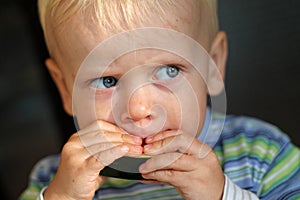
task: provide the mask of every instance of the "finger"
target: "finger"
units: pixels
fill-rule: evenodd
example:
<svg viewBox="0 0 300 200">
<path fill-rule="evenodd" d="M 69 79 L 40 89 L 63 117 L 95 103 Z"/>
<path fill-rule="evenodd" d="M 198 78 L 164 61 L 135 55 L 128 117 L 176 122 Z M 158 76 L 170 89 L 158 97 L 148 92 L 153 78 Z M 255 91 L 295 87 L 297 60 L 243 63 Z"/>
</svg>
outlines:
<svg viewBox="0 0 300 200">
<path fill-rule="evenodd" d="M 94 145 L 99 143 L 116 142 L 122 142 L 131 144 L 140 145 L 142 144 L 142 140 L 140 137 L 134 136 L 131 135 L 118 132 L 114 132 L 106 131 L 98 130 L 100 131 L 95 131 L 82 135 L 80 135 L 80 138 L 85 147 L 90 147 L 88 146 Z"/>
<path fill-rule="evenodd" d="M 190 183 L 184 180 L 191 180 L 196 178 L 199 181 L 206 183 L 213 178 L 214 180 L 221 179 L 223 174 L 217 156 L 212 153 L 207 158 L 203 160 L 192 156 L 186 155 L 181 156 L 174 162 L 169 165 L 164 166 L 163 160 L 168 159 L 163 156 L 157 160 L 148 160 L 145 165 L 141 165 L 139 169 L 142 174 L 142 177 L 146 179 L 155 180 L 160 182 L 164 182 L 172 185 L 176 187 L 185 186 Z M 152 158 L 158 157 L 157 155 Z"/>
<path fill-rule="evenodd" d="M 86 155 L 86 159 L 92 155 L 94 155 L 107 150 L 121 145 L 126 146 L 129 148 L 127 155 L 136 156 L 136 155 L 140 155 L 143 153 L 143 149 L 141 146 L 137 145 L 133 145 L 128 143 L 118 142 L 108 142 L 106 143 L 100 143 L 90 146 L 86 148 L 89 153 L 89 155 Z"/>
<path fill-rule="evenodd" d="M 168 137 L 163 139 L 152 143 L 153 144 L 148 144 L 144 146 L 144 150 L 145 154 L 154 155 L 165 153 L 178 151 L 183 153 L 187 152 L 188 149 L 192 144 L 194 140 L 195 139 L 187 134 L 180 134 L 180 135 Z"/>
<path fill-rule="evenodd" d="M 158 182 L 167 183 L 176 187 L 180 186 L 180 185 L 186 177 L 186 173 L 184 172 L 172 170 L 160 170 L 158 171 L 153 172 L 146 174 L 142 174 L 142 177 L 145 179 L 156 180 L 156 182 Z"/>
<path fill-rule="evenodd" d="M 198 168 L 200 164 L 198 159 L 192 156 L 187 155 L 174 152 L 176 153 L 171 153 L 163 154 L 155 156 L 148 160 L 139 167 L 139 169 L 140 173 L 145 174 L 159 170 L 169 170 L 184 171 L 189 172 L 187 171 L 192 171 Z"/>
<path fill-rule="evenodd" d="M 70 137 L 70 138 L 66 144 L 64 145 L 62 153 L 66 156 L 72 158 L 76 157 L 77 159 L 81 158 L 80 159 L 84 160 L 90 157 L 90 156 L 114 147 L 121 145 L 125 145 L 129 147 L 129 152 L 125 155 L 132 157 L 136 157 L 142 154 L 143 152 L 143 147 L 138 144 L 138 145 L 128 143 L 124 142 L 107 142 L 97 143 L 87 147 L 83 145 L 83 142 L 77 132 Z"/>
<path fill-rule="evenodd" d="M 101 176 L 98 175 L 99 173 L 97 175 L 97 179 L 96 183 L 97 183 L 95 190 L 98 190 L 104 183 L 107 179 L 107 177 Z"/>
<path fill-rule="evenodd" d="M 192 155 L 198 158 L 203 158 L 211 152 L 213 150 L 207 145 L 199 141 L 190 135 L 188 134 L 179 134 L 179 135 L 168 137 L 164 139 L 155 142 L 151 144 L 148 144 L 144 146 L 144 153 L 150 155 L 156 155 L 171 152 L 177 152 L 185 153 L 191 155 Z"/>
<path fill-rule="evenodd" d="M 166 131 L 160 132 L 152 136 L 146 138 L 145 141 L 146 144 L 150 144 L 157 141 L 170 137 L 180 135 L 184 133 L 180 130 L 170 130 Z"/>
<path fill-rule="evenodd" d="M 98 172 L 104 168 L 104 167 L 109 165 L 117 159 L 122 157 L 127 154 L 129 150 L 128 146 L 123 145 L 119 145 L 119 146 L 114 147 L 98 153 L 91 156 L 87 159 L 87 165 L 94 169 Z"/>
<path fill-rule="evenodd" d="M 157 184 L 163 184 L 163 183 L 158 181 L 152 180 L 141 180 L 140 183 L 145 184 L 154 184 L 152 185 Z"/>
</svg>

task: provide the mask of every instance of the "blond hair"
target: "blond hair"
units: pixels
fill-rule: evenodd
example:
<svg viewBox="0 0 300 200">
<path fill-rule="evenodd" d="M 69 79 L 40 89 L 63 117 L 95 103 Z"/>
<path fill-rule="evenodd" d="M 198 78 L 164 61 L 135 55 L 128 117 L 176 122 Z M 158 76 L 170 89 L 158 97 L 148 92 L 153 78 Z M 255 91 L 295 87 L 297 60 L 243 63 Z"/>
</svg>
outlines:
<svg viewBox="0 0 300 200">
<path fill-rule="evenodd" d="M 133 25 L 138 23 L 142 24 L 144 20 L 147 20 L 147 17 L 135 17 L 138 16 L 147 16 L 147 13 L 156 13 L 163 20 L 166 8 L 173 6 L 178 2 L 183 3 L 187 1 L 175 0 L 38 0 L 38 7 L 41 24 L 44 31 L 46 42 L 51 55 L 51 47 L 50 43 L 52 35 L 48 32 L 54 32 L 61 25 L 68 20 L 74 15 L 79 12 L 86 14 L 89 13 L 90 17 L 100 25 L 103 31 L 108 31 L 118 29 L 124 30 L 134 28 Z M 217 5 L 217 0 L 193 0 L 201 9 L 201 11 L 205 11 L 207 21 L 206 23 L 209 34 L 214 36 L 218 30 Z"/>
</svg>

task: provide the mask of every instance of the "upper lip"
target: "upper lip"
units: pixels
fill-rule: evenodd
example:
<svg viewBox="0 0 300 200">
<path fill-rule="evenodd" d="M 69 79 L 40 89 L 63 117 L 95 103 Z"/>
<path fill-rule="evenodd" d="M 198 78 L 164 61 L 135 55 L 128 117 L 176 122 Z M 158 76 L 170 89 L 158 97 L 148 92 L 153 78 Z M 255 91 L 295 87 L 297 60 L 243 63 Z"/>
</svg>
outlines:
<svg viewBox="0 0 300 200">
<path fill-rule="evenodd" d="M 129 123 L 122 126 L 122 128 L 130 134 L 133 135 L 143 138 L 143 139 L 156 134 L 159 132 L 170 130 L 165 127 L 154 127 L 150 125 L 146 127 L 141 127 L 136 125 L 132 123 Z"/>
</svg>

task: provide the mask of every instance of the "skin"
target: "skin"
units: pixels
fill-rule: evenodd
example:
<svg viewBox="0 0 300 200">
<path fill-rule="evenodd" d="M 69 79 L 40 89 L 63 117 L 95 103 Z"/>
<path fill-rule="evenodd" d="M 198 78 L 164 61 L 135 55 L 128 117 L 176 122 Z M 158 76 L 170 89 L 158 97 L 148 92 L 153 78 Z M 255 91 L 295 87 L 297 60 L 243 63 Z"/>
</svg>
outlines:
<svg viewBox="0 0 300 200">
<path fill-rule="evenodd" d="M 195 135 L 191 134 L 188 126 L 179 127 L 178 123 L 182 118 L 190 118 L 186 115 L 181 117 L 180 104 L 173 93 L 161 88 L 148 84 L 135 89 L 128 103 L 127 110 L 121 111 L 119 124 L 112 116 L 112 107 L 110 102 L 112 97 L 113 87 L 105 90 L 91 88 L 96 92 L 95 103 L 96 119 L 91 119 L 84 122 L 80 133 L 73 134 L 63 148 L 61 155 L 61 159 L 57 173 L 45 192 L 44 196 L 46 200 L 51 199 L 92 199 L 96 190 L 103 184 L 106 178 L 98 175 L 100 171 L 115 160 L 123 156 L 138 156 L 144 153 L 153 156 L 147 162 L 141 165 L 139 169 L 144 178 L 156 181 L 143 181 L 148 184 L 164 183 L 173 185 L 185 199 L 221 199 L 224 186 L 224 176 L 218 160 L 213 151 L 206 145 L 195 139 Z M 73 16 L 71 20 L 64 24 L 65 31 L 56 38 L 60 45 L 56 51 L 65 53 L 60 57 L 58 52 L 53 58 L 47 59 L 46 64 L 59 90 L 66 112 L 73 116 L 72 103 L 72 92 L 76 74 L 82 61 L 97 44 L 115 33 L 102 34 L 96 26 L 88 27 L 81 18 L 78 14 Z M 224 77 L 227 52 L 227 44 L 225 32 L 219 32 L 211 43 L 206 35 L 198 34 L 201 30 L 196 29 L 190 24 L 193 20 L 192 16 L 185 13 L 176 18 L 170 13 L 178 13 L 178 11 L 170 10 L 168 16 L 168 23 L 153 20 L 150 24 L 144 24 L 143 26 L 152 26 L 166 28 L 171 28 L 184 33 L 196 39 L 210 54 L 216 64 L 222 76 Z M 120 77 L 133 70 L 137 66 L 156 63 L 164 63 L 164 58 L 171 58 L 169 54 L 164 55 L 156 51 L 140 51 L 137 59 L 132 59 L 132 54 L 125 55 L 114 62 L 112 67 L 113 73 L 109 71 L 105 72 L 105 76 L 116 75 Z M 205 117 L 207 87 L 201 77 L 194 75 L 193 71 L 185 70 L 180 76 L 168 80 L 167 84 L 172 85 L 182 77 L 189 81 L 196 94 L 200 115 Z M 166 123 L 158 133 L 149 131 L 142 132 L 129 126 L 131 122 L 135 126 L 147 127 L 152 120 L 159 120 L 159 112 L 152 108 L 157 104 L 163 107 L 168 116 Z M 205 118 L 201 117 L 197 123 L 197 132 L 200 132 Z M 208 73 L 208 80 L 213 80 L 214 74 Z M 175 57 L 174 60 L 164 64 L 178 63 Z M 71 28 L 79 24 L 76 29 Z M 145 146 L 141 146 L 144 139 Z M 185 68 L 188 64 L 182 64 Z M 86 91 L 91 90 L 90 86 Z"/>
</svg>

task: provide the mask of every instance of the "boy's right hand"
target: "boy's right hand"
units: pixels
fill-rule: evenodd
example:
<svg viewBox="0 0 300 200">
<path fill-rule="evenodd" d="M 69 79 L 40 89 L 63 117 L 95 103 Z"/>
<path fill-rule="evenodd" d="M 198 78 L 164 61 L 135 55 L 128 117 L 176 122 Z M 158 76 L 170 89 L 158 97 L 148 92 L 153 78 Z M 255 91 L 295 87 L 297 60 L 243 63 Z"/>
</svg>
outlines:
<svg viewBox="0 0 300 200">
<path fill-rule="evenodd" d="M 103 184 L 105 177 L 99 176 L 99 172 L 106 166 L 110 164 L 115 160 L 125 155 L 140 155 L 143 151 L 141 138 L 134 136 L 128 134 L 123 130 L 114 125 L 104 121 L 99 120 L 85 129 L 80 130 L 80 133 L 73 134 L 69 140 L 64 146 L 61 154 L 61 158 L 57 173 L 44 193 L 44 200 L 57 199 L 61 200 L 66 199 L 72 200 L 71 199 L 81 200 L 92 199 L 97 189 Z"/>
</svg>

